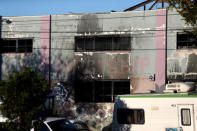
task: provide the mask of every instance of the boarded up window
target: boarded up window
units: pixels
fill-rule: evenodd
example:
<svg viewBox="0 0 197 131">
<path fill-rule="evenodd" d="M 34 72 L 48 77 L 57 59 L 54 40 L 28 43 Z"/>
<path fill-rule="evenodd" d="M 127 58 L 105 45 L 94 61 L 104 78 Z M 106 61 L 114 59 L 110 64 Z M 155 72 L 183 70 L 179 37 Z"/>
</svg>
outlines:
<svg viewBox="0 0 197 131">
<path fill-rule="evenodd" d="M 33 40 L 31 39 L 1 39 L 0 42 L 0 53 L 23 53 L 27 52 L 28 53 L 32 52 L 33 44 Z"/>
<path fill-rule="evenodd" d="M 131 48 L 131 37 L 126 35 L 102 35 L 100 36 L 76 36 L 75 39 L 75 50 L 76 52 L 85 51 L 118 51 L 129 51 Z"/>
<path fill-rule="evenodd" d="M 177 33 L 177 49 L 188 49 L 197 48 L 197 37 L 193 35 L 189 34 L 181 33 Z"/>
<path fill-rule="evenodd" d="M 190 109 L 181 109 L 181 115 L 182 125 L 185 126 L 190 126 L 191 124 L 191 120 Z"/>
<path fill-rule="evenodd" d="M 75 100 L 78 102 L 113 102 L 116 95 L 125 94 L 130 94 L 130 80 L 90 80 L 82 81 L 83 80 L 76 82 L 75 95 Z"/>
<path fill-rule="evenodd" d="M 145 123 L 145 119 L 144 110 L 142 109 L 134 109 L 124 108 L 120 108 L 118 109 L 117 110 L 117 120 L 119 124 L 143 124 Z"/>
</svg>

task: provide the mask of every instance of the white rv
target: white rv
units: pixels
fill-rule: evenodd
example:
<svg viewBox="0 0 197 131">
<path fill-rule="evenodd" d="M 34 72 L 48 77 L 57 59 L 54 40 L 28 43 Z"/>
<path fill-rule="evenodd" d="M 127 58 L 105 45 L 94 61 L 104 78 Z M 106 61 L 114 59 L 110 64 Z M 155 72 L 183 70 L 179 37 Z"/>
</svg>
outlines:
<svg viewBox="0 0 197 131">
<path fill-rule="evenodd" d="M 122 95 L 117 97 L 115 101 L 114 109 L 113 124 L 113 131 L 129 131 L 127 130 L 134 131 L 197 131 L 197 94 L 193 93 L 180 93 L 181 91 L 180 89 L 179 93 L 175 93 L 153 94 L 144 94 L 126 95 Z"/>
</svg>

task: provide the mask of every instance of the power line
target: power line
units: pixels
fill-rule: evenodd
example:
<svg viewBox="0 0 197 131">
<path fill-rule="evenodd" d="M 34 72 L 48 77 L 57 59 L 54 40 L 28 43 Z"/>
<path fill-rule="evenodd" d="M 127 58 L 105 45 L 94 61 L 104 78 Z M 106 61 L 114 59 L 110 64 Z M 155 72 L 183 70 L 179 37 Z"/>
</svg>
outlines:
<svg viewBox="0 0 197 131">
<path fill-rule="evenodd" d="M 93 31 L 95 30 L 91 31 L 85 31 L 81 32 L 75 31 L 51 31 L 51 33 L 73 33 L 82 34 L 87 33 L 85 34 L 89 33 L 94 36 L 94 35 L 96 33 L 107 33 L 105 32 L 113 33 L 124 33 L 122 32 L 127 33 L 139 32 L 146 31 L 153 31 L 151 32 L 158 31 L 166 31 L 166 29 L 137 29 L 139 30 L 135 29 L 137 30 L 125 31 L 109 31 L 105 30 L 101 31 Z M 10 33 L 8 32 L 15 33 L 49 33 L 49 31 L 0 31 L 2 32 L 6 32 Z M 191 28 L 187 28 L 183 29 L 179 28 L 181 29 L 175 28 L 177 29 L 167 29 L 167 31 L 183 30 L 192 30 L 192 26 Z M 92 33 L 93 33 L 94 33 L 93 35 Z M 103 34 L 99 34 L 101 35 Z M 110 35 L 109 33 L 108 35 Z M 121 34 L 123 35 L 125 34 Z"/>
<path fill-rule="evenodd" d="M 81 18 L 67 19 L 63 19 L 53 20 L 53 16 L 56 17 L 54 16 L 56 15 L 52 15 L 52 19 L 50 20 L 42 20 L 42 16 L 37 16 L 41 18 L 38 20 L 28 20 L 16 21 L 17 20 L 13 21 L 10 22 L 26 22 L 41 21 L 41 22 L 48 21 L 52 21 L 50 22 L 57 21 L 74 21 L 72 20 L 76 21 L 81 20 L 79 21 L 83 20 L 81 21 L 85 20 L 89 20 L 102 19 L 117 19 L 121 18 L 119 19 L 126 18 L 124 19 L 129 18 L 142 17 L 146 17 L 161 16 L 167 16 L 165 15 L 157 15 L 155 11 L 155 15 L 143 15 L 146 13 L 142 13 L 142 15 L 137 15 L 126 17 L 107 17 L 109 18 L 105 17 L 102 17 L 98 18 L 100 17 L 94 18 Z M 97 14 L 84 14 L 80 15 L 74 14 L 70 14 L 66 15 L 62 15 L 62 16 L 66 16 L 65 17 L 70 15 L 77 16 L 75 17 L 80 16 L 82 17 L 88 15 L 86 16 L 90 15 L 91 17 L 91 15 L 100 16 Z M 168 16 L 171 16 L 178 15 L 180 14 L 168 14 Z M 19 18 L 20 19 L 19 17 L 10 17 L 10 19 L 16 18 L 15 19 Z M 9 17 L 5 17 L 8 19 L 9 19 Z M 110 15 L 114 15 L 113 13 Z M 121 11 L 120 14 L 122 13 Z M 101 14 L 104 15 L 106 14 Z M 21 18 L 23 17 L 22 15 Z"/>
<path fill-rule="evenodd" d="M 56 41 L 60 41 L 60 43 L 69 44 L 73 44 L 74 39 L 75 41 L 75 36 L 51 36 L 51 40 L 54 41 L 54 40 Z M 19 37 L 15 38 L 11 38 L 5 37 L 1 39 L 5 40 L 3 39 L 9 40 L 10 38 L 10 40 L 14 39 L 12 40 L 19 39 L 28 39 L 26 38 L 35 40 L 37 39 L 40 40 L 44 39 L 42 40 L 49 40 L 50 38 L 33 37 L 23 37 L 17 38 Z M 166 37 L 165 35 L 160 35 L 150 34 L 153 36 L 133 36 L 129 37 L 132 39 L 137 38 L 151 38 L 155 39 L 153 38 L 163 37 L 165 36 Z M 167 37 L 174 37 L 177 35 L 168 35 Z"/>
<path fill-rule="evenodd" d="M 86 52 L 85 53 L 89 52 L 93 52 L 97 53 L 102 52 L 102 53 L 106 51 L 108 52 L 112 52 L 114 53 L 119 52 L 123 52 L 138 51 L 152 51 L 159 50 L 163 51 L 168 50 L 166 51 L 170 50 L 168 51 L 173 50 L 192 50 L 197 48 L 180 49 L 174 48 L 175 49 L 171 48 L 166 48 L 168 49 L 163 48 L 159 48 L 155 49 L 156 48 L 144 49 L 136 49 L 122 50 L 97 50 L 99 51 L 95 50 L 87 50 L 83 51 L 85 50 L 81 51 L 75 51 L 75 49 L 73 48 L 68 49 L 70 48 L 31 48 L 34 50 L 51 50 L 49 49 L 54 50 L 70 50 L 76 53 L 82 53 Z M 15 53 L 17 53 L 16 51 Z"/>
<path fill-rule="evenodd" d="M 163 35 L 157 35 L 154 33 L 145 33 L 147 34 L 129 34 L 129 36 L 131 39 L 136 38 L 150 38 L 165 37 L 163 36 L 168 37 L 174 37 L 177 35 L 175 34 L 168 34 L 167 36 Z M 5 35 L 9 35 L 7 36 L 6 37 L 2 37 L 2 39 L 27 39 L 27 38 L 30 39 L 40 39 L 49 40 L 50 38 L 45 38 L 34 36 L 26 37 L 28 36 L 22 37 L 14 37 L 11 35 L 16 35 L 14 34 L 3 34 Z M 67 40 L 67 43 L 71 41 L 74 41 L 76 36 L 75 35 L 71 36 L 65 36 L 59 35 L 61 36 L 51 36 L 51 41 L 52 40 L 60 41 Z M 93 37 L 98 35 L 93 35 L 92 37 L 91 35 L 86 37 L 95 38 Z M 108 36 L 112 35 L 113 38 L 113 35 L 115 35 L 117 34 L 108 34 L 106 35 L 110 35 Z M 121 36 L 121 37 L 125 38 L 123 37 L 129 37 L 127 36 L 123 36 L 125 35 Z M 87 36 L 83 36 L 81 37 L 85 37 Z M 71 44 L 74 42 L 69 43 Z M 21 35 L 19 34 L 17 34 L 17 35 Z M 10 35 L 10 37 L 7 37 L 9 36 Z M 100 35 L 103 36 L 105 35 Z M 118 33 L 117 36 L 118 35 L 119 35 Z M 128 35 L 127 33 L 126 35 Z M 138 35 L 137 37 L 136 35 L 137 35 Z M 139 35 L 141 35 L 140 37 Z"/>
</svg>

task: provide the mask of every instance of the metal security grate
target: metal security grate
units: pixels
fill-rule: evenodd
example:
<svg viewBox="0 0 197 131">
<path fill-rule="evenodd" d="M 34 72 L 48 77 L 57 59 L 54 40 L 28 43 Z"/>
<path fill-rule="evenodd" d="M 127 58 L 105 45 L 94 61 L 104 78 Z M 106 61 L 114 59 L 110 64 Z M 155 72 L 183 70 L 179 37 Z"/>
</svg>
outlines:
<svg viewBox="0 0 197 131">
<path fill-rule="evenodd" d="M 127 35 L 101 35 L 97 36 L 76 36 L 75 39 L 75 50 L 76 52 L 91 51 L 129 51 L 131 48 L 131 37 Z"/>
</svg>

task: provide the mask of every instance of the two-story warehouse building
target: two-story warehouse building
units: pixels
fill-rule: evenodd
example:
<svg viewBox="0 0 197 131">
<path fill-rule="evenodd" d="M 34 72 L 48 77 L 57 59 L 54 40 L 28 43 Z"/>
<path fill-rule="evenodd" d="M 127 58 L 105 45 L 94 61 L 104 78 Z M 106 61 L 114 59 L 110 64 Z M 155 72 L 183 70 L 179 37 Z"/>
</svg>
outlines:
<svg viewBox="0 0 197 131">
<path fill-rule="evenodd" d="M 196 82 L 197 74 L 197 41 L 189 35 L 183 33 L 183 29 L 189 30 L 193 27 L 188 26 L 180 15 L 175 10 L 157 9 L 155 10 L 119 12 L 80 14 L 37 16 L 3 17 L 0 18 L 1 23 L 0 30 L 0 78 L 5 81 L 8 74 L 11 70 L 20 70 L 25 67 L 29 67 L 40 70 L 42 74 L 52 85 L 57 82 L 61 81 L 69 84 L 73 96 L 61 105 L 56 105 L 57 108 L 56 113 L 62 116 L 69 116 L 69 118 L 75 118 L 84 120 L 94 129 L 100 129 L 110 124 L 112 119 L 114 97 L 119 94 L 142 93 L 153 91 L 162 92 L 167 82 L 185 81 Z"/>
</svg>

